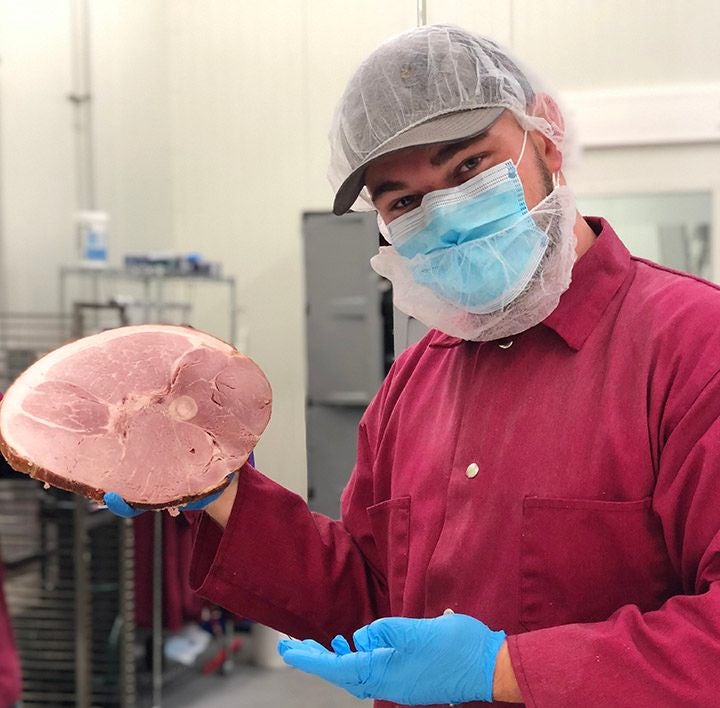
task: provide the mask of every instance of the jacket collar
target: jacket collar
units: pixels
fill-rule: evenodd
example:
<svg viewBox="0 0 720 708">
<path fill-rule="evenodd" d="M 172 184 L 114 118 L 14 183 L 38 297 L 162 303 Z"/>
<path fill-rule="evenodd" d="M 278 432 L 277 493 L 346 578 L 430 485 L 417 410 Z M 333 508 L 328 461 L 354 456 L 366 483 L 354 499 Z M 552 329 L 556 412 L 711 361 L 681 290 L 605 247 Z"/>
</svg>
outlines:
<svg viewBox="0 0 720 708">
<path fill-rule="evenodd" d="M 597 236 L 595 242 L 575 264 L 573 268 L 571 285 L 561 297 L 557 308 L 543 321 L 543 325 L 553 330 L 575 351 L 580 350 L 630 272 L 632 256 L 605 219 L 586 216 L 586 220 Z"/>
</svg>

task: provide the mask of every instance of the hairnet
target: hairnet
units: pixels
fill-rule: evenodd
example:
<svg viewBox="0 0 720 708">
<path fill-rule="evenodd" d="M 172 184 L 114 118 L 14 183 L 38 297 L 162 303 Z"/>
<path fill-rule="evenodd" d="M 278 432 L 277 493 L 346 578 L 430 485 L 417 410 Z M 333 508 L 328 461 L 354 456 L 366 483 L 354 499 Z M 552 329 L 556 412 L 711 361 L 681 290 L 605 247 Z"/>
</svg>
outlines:
<svg viewBox="0 0 720 708">
<path fill-rule="evenodd" d="M 364 60 L 350 80 L 335 112 L 330 133 L 331 156 L 328 177 L 336 193 L 334 212 L 340 214 L 350 209 L 365 210 L 373 207 L 364 185 L 364 172 L 368 163 L 384 154 L 409 146 L 463 139 L 482 132 L 504 109 L 510 110 L 524 129 L 540 131 L 563 151 L 564 131 L 562 119 L 555 111 L 547 110 L 546 93 L 509 52 L 491 40 L 451 25 L 431 25 L 411 30 L 386 41 Z"/>
</svg>

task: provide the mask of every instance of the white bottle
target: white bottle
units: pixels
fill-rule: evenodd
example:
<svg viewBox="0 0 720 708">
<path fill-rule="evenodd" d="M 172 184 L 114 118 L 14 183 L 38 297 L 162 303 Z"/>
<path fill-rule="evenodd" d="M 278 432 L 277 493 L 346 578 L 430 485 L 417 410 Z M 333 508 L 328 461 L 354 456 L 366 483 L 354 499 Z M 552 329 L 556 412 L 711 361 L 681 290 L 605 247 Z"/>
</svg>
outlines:
<svg viewBox="0 0 720 708">
<path fill-rule="evenodd" d="M 107 265 L 108 249 L 107 240 L 109 216 L 106 212 L 98 211 L 80 211 L 75 214 L 78 234 L 79 255 L 82 265 L 93 267 L 103 267 Z"/>
</svg>

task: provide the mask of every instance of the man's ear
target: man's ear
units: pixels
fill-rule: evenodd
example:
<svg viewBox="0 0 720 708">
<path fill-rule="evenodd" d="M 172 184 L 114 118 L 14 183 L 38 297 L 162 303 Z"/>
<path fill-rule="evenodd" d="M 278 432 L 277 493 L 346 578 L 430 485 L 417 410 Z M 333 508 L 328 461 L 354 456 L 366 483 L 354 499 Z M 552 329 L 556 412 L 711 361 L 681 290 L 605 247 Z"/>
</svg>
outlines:
<svg viewBox="0 0 720 708">
<path fill-rule="evenodd" d="M 547 94 L 543 93 L 539 93 L 534 96 L 529 107 L 529 111 L 531 115 L 543 118 L 552 126 L 554 131 L 562 135 L 565 131 L 565 123 L 561 112 L 557 104 L 553 98 Z"/>
<path fill-rule="evenodd" d="M 553 133 L 564 136 L 565 128 L 565 122 L 559 107 L 552 97 L 547 94 L 541 93 L 534 96 L 529 107 L 530 115 L 542 118 L 548 122 L 552 128 Z M 536 135 L 542 144 L 538 146 L 545 158 L 549 169 L 553 172 L 559 171 L 562 166 L 562 154 L 555 143 L 542 133 L 534 130 L 534 135 Z"/>
</svg>

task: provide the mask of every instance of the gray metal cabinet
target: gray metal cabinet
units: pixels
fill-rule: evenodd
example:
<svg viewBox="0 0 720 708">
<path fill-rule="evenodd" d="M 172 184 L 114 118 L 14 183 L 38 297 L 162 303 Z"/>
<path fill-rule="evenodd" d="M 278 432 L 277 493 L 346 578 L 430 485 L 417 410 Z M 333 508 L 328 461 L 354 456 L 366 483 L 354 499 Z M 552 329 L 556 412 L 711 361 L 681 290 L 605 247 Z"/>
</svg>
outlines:
<svg viewBox="0 0 720 708">
<path fill-rule="evenodd" d="M 340 493 L 348 478 L 355 459 L 357 427 L 363 412 L 379 387 L 393 356 L 392 332 L 389 284 L 370 269 L 369 260 L 377 252 L 379 237 L 374 213 L 350 214 L 341 217 L 325 212 L 310 212 L 303 215 L 302 233 L 304 242 L 308 395 L 307 402 L 307 438 L 309 499 L 311 508 L 333 517 L 338 517 Z"/>
</svg>

